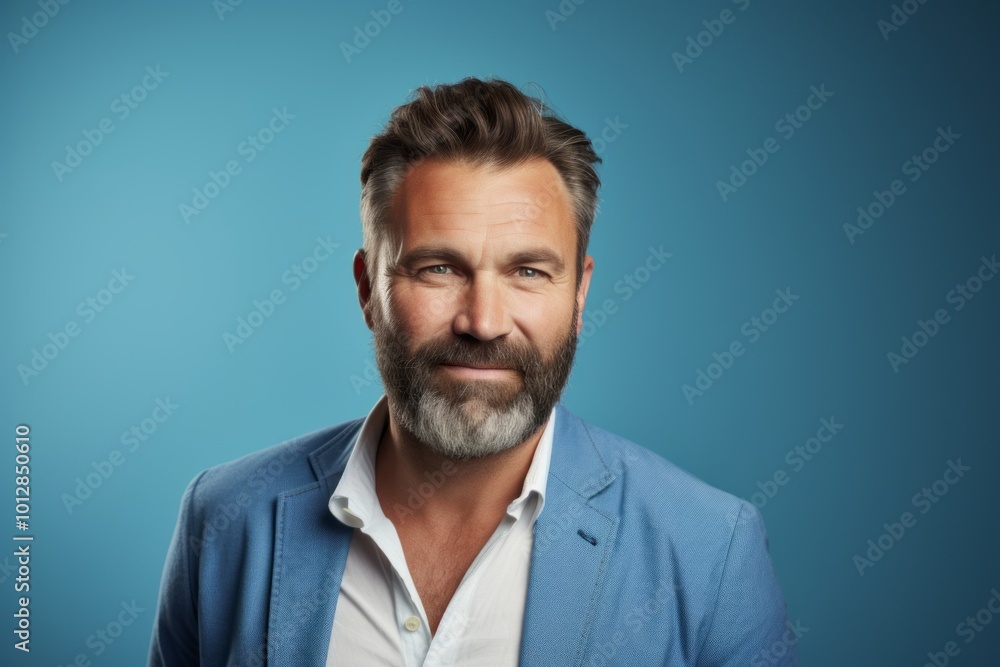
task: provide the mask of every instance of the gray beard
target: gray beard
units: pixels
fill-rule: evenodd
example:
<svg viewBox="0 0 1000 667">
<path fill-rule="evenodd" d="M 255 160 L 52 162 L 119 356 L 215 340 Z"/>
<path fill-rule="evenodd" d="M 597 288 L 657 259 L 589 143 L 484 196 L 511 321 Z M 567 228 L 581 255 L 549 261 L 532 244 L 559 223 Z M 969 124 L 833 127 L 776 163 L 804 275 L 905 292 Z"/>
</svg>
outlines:
<svg viewBox="0 0 1000 667">
<path fill-rule="evenodd" d="M 486 457 L 506 451 L 523 442 L 544 423 L 544 419 L 539 423 L 536 409 L 531 398 L 523 394 L 507 409 L 490 408 L 474 397 L 458 405 L 450 399 L 434 392 L 427 392 L 420 397 L 416 405 L 397 404 L 395 415 L 401 426 L 420 442 L 425 444 L 435 453 L 445 458 L 462 460 Z"/>
<path fill-rule="evenodd" d="M 575 323 L 578 315 L 576 307 L 566 336 L 551 361 L 543 361 L 538 351 L 526 342 L 516 344 L 506 340 L 478 341 L 468 336 L 431 341 L 413 353 L 408 352 L 393 328 L 382 318 L 380 304 L 372 302 L 374 341 L 377 361 L 393 419 L 416 440 L 441 457 L 463 460 L 486 457 L 509 450 L 522 443 L 543 426 L 559 399 L 571 371 L 577 340 Z M 439 365 L 445 362 L 496 364 L 516 369 L 519 376 L 516 380 L 482 380 L 460 381 L 444 377 Z"/>
</svg>

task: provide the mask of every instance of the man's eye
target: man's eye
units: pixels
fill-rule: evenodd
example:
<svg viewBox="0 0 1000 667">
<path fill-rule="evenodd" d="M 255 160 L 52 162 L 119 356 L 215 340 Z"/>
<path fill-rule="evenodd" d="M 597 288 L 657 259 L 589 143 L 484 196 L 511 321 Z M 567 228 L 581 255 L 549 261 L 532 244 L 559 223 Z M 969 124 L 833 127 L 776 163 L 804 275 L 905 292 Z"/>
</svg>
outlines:
<svg viewBox="0 0 1000 667">
<path fill-rule="evenodd" d="M 435 275 L 446 275 L 449 269 L 449 267 L 445 265 L 435 265 L 433 266 L 427 267 L 423 270 L 426 272 Z"/>
<path fill-rule="evenodd" d="M 517 270 L 520 276 L 526 278 L 540 278 L 543 274 L 539 270 L 529 267 L 521 267 Z"/>
</svg>

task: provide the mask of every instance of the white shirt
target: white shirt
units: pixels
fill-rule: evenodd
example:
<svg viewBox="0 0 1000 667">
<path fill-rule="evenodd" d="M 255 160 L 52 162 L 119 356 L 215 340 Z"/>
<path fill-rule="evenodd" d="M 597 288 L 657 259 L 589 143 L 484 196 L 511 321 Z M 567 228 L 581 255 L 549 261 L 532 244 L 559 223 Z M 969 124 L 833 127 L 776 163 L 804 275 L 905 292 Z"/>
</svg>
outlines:
<svg viewBox="0 0 1000 667">
<path fill-rule="evenodd" d="M 375 492 L 374 471 L 375 455 L 388 418 L 387 398 L 383 395 L 365 419 L 341 478 L 330 499 L 329 510 L 340 522 L 355 528 L 340 589 L 326 667 L 382 666 L 433 667 L 448 665 L 517 666 L 519 658 L 535 520 L 543 508 L 553 440 L 555 408 L 550 415 L 537 446 L 519 497 L 508 505 L 507 514 L 465 573 L 432 638 L 424 608 L 413 582 L 395 526 L 383 513 Z M 444 484 L 455 469 L 448 466 L 408 495 L 414 509 L 433 492 L 434 481 Z"/>
</svg>

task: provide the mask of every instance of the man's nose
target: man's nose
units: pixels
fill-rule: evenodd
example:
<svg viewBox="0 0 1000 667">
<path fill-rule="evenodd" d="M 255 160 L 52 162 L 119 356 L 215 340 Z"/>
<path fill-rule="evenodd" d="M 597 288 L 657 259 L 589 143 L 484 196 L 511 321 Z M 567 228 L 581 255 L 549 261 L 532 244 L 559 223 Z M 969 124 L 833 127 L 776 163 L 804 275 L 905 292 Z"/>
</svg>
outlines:
<svg viewBox="0 0 1000 667">
<path fill-rule="evenodd" d="M 461 298 L 459 307 L 453 322 L 453 332 L 457 335 L 467 334 L 484 341 L 491 340 L 510 333 L 513 325 L 505 301 L 505 294 L 499 279 L 492 276 L 475 276 L 468 284 Z"/>
</svg>

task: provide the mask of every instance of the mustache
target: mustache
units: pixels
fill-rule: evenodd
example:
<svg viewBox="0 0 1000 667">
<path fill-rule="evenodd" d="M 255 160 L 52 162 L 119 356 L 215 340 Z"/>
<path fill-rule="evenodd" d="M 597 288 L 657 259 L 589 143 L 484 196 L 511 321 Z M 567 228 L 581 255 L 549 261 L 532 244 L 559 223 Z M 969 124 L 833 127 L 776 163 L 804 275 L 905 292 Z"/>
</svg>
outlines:
<svg viewBox="0 0 1000 667">
<path fill-rule="evenodd" d="M 441 365 L 465 365 L 509 368 L 524 373 L 529 373 L 541 366 L 541 360 L 537 352 L 528 344 L 521 344 L 501 339 L 486 341 L 473 341 L 457 338 L 450 340 L 437 340 L 429 343 L 418 350 L 410 359 L 410 364 L 415 367 L 427 367 Z"/>
</svg>

